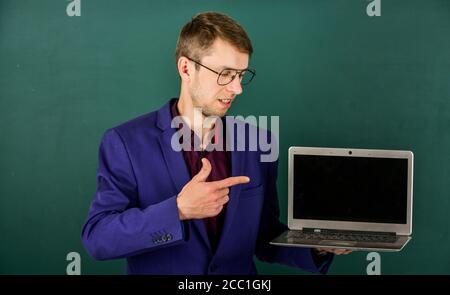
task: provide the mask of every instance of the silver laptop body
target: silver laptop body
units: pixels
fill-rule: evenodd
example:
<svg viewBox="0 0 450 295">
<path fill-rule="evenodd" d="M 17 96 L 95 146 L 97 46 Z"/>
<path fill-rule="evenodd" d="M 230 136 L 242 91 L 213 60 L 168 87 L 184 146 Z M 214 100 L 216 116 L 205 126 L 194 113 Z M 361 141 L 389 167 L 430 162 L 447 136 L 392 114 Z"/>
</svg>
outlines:
<svg viewBox="0 0 450 295">
<path fill-rule="evenodd" d="M 412 228 L 413 161 L 413 153 L 409 151 L 357 149 L 347 148 L 290 147 L 289 151 L 288 166 L 288 230 L 273 240 L 271 244 L 283 246 L 323 248 L 340 248 L 370 251 L 399 251 L 411 240 Z"/>
</svg>

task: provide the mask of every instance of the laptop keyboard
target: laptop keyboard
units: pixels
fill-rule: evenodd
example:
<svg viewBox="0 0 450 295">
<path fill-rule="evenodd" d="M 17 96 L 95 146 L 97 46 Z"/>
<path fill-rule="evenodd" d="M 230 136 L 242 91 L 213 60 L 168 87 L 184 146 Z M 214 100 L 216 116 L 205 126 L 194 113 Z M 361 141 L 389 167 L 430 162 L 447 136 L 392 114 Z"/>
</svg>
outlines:
<svg viewBox="0 0 450 295">
<path fill-rule="evenodd" d="M 332 240 L 362 242 L 371 242 L 392 243 L 396 242 L 398 238 L 397 236 L 389 234 L 358 234 L 354 233 L 332 232 L 328 232 L 324 233 L 320 232 L 313 232 L 293 231 L 289 231 L 288 236 L 289 237 L 297 239 L 312 240 Z"/>
</svg>

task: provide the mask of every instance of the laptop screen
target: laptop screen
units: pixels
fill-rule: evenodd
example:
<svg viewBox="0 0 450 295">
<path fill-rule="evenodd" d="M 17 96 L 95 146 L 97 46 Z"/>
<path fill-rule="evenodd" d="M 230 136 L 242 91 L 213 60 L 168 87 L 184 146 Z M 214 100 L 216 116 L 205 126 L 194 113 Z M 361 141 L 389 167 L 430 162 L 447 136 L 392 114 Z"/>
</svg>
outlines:
<svg viewBox="0 0 450 295">
<path fill-rule="evenodd" d="M 295 154 L 294 158 L 293 215 L 294 219 L 302 219 L 386 223 L 407 224 L 407 194 L 408 160 L 396 158 L 376 158 L 345 156 L 331 156 L 301 155 Z"/>
</svg>

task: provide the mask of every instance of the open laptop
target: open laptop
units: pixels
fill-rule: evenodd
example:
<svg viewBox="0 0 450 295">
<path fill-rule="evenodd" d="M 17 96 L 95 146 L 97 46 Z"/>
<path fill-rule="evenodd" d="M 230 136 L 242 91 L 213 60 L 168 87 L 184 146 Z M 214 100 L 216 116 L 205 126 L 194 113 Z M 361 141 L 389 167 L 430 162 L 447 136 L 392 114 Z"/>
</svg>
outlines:
<svg viewBox="0 0 450 295">
<path fill-rule="evenodd" d="M 272 241 L 271 244 L 285 246 L 324 248 L 340 248 L 371 251 L 399 251 L 411 240 L 412 228 L 413 161 L 413 153 L 409 151 L 327 148 L 291 147 L 289 151 L 288 168 L 288 230 Z"/>
</svg>

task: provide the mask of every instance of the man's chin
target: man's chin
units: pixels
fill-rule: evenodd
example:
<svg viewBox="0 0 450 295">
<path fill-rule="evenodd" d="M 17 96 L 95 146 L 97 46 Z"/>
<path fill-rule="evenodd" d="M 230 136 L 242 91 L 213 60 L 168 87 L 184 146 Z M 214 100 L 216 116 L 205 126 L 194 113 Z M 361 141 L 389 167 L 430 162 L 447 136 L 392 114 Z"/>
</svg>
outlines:
<svg viewBox="0 0 450 295">
<path fill-rule="evenodd" d="M 203 112 L 203 116 L 206 117 L 211 117 L 213 116 L 222 118 L 223 117 L 226 115 L 226 111 L 224 112 L 214 111 L 212 112 Z"/>
</svg>

